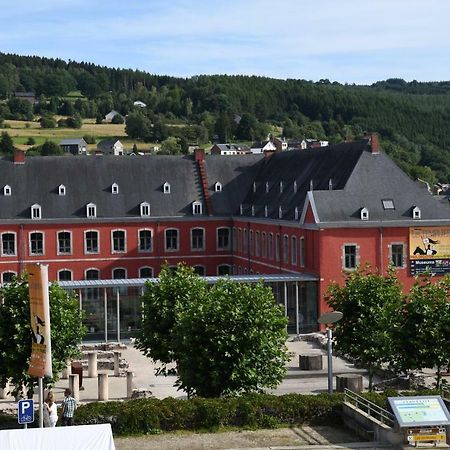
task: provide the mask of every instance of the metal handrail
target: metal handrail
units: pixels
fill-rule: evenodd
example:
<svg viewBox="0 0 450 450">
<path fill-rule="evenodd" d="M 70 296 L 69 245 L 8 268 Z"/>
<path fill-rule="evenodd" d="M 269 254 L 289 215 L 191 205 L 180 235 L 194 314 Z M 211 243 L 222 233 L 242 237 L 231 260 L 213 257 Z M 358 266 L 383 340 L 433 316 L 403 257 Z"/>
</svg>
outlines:
<svg viewBox="0 0 450 450">
<path fill-rule="evenodd" d="M 385 424 L 392 427 L 395 425 L 395 417 L 392 413 L 370 401 L 350 390 L 345 387 L 344 394 L 344 401 L 353 404 L 352 401 L 355 402 L 354 406 Z"/>
</svg>

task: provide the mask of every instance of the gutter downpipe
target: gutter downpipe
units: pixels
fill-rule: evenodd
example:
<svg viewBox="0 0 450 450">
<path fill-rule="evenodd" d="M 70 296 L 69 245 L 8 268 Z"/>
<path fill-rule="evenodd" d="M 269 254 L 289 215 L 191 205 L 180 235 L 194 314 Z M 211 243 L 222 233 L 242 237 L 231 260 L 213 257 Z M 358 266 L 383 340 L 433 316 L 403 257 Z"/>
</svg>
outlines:
<svg viewBox="0 0 450 450">
<path fill-rule="evenodd" d="M 383 256 L 383 227 L 379 227 L 380 243 L 379 256 L 380 262 L 379 260 L 380 269 L 380 273 L 382 277 L 384 275 Z"/>
</svg>

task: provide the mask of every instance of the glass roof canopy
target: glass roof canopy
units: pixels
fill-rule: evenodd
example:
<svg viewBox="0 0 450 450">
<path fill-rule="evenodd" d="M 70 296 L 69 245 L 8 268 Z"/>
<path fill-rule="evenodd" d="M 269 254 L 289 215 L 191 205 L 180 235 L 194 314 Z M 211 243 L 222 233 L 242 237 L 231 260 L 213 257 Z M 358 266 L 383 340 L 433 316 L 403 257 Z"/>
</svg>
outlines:
<svg viewBox="0 0 450 450">
<path fill-rule="evenodd" d="M 228 279 L 236 282 L 249 283 L 265 282 L 263 283 L 292 282 L 319 281 L 319 277 L 311 274 L 303 273 L 291 274 L 269 274 L 247 275 L 219 276 L 210 276 L 200 277 L 209 284 L 213 284 L 222 279 Z M 136 279 L 120 279 L 98 280 L 59 281 L 58 284 L 65 289 L 71 289 L 121 287 L 144 287 L 146 282 L 155 283 L 159 282 L 159 278 L 138 278 Z"/>
</svg>

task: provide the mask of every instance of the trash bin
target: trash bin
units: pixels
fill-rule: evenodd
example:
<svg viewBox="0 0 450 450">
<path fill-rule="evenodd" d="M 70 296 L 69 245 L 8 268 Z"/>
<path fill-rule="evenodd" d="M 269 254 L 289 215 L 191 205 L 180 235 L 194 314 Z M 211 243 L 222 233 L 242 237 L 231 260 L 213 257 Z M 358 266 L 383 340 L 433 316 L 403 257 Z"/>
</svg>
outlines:
<svg viewBox="0 0 450 450">
<path fill-rule="evenodd" d="M 71 367 L 71 373 L 74 374 L 78 374 L 79 378 L 79 387 L 80 391 L 82 389 L 83 373 L 83 367 L 81 363 L 79 362 L 72 362 Z"/>
</svg>

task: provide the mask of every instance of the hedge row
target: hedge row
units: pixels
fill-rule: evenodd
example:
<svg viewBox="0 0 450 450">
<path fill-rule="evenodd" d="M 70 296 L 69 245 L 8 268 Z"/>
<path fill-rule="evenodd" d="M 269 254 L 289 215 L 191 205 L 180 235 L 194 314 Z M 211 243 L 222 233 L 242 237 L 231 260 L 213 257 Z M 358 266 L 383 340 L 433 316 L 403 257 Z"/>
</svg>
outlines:
<svg viewBox="0 0 450 450">
<path fill-rule="evenodd" d="M 299 424 L 304 422 L 327 423 L 340 420 L 340 412 L 343 398 L 342 394 L 332 394 L 308 395 L 292 394 L 277 396 L 265 394 L 251 394 L 240 397 L 211 399 L 197 398 L 189 400 L 183 400 L 172 398 L 160 399 L 139 399 L 120 402 L 92 403 L 80 406 L 76 411 L 75 422 L 80 425 L 85 424 L 110 423 L 115 435 L 125 435 L 147 433 L 158 433 L 162 431 L 187 430 L 213 430 L 223 427 L 272 428 L 282 425 Z"/>
</svg>

